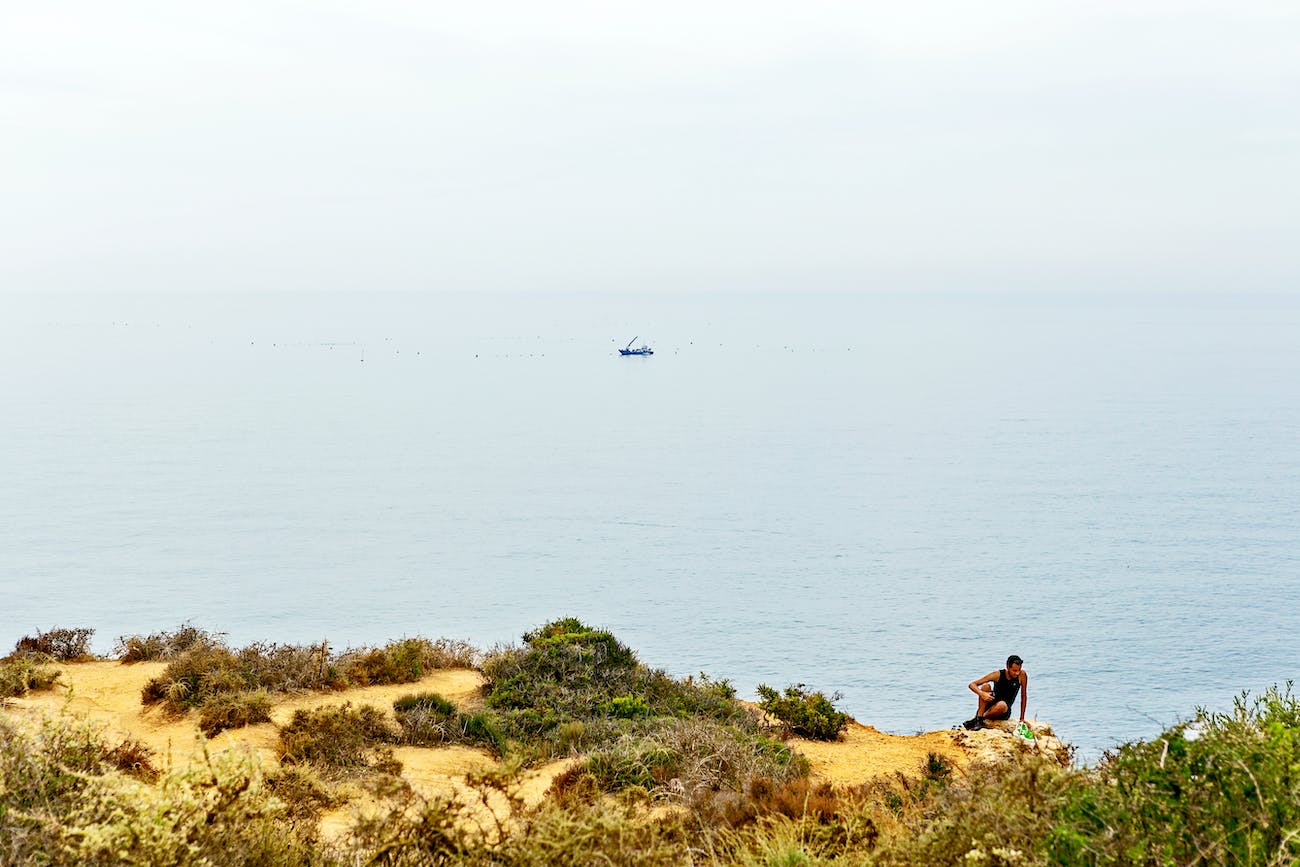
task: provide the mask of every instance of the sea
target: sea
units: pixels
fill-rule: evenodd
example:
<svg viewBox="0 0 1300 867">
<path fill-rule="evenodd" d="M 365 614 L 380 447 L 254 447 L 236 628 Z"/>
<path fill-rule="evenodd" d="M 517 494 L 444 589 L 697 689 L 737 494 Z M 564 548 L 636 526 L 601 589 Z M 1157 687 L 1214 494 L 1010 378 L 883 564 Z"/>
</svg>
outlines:
<svg viewBox="0 0 1300 867">
<path fill-rule="evenodd" d="M 1017 653 L 1026 660 L 1029 716 L 1049 721 L 1085 762 L 1114 746 L 1296 677 L 1300 655 L 1300 295 L 1024 292 L 1020 293 L 186 293 L 0 294 L 0 647 L 53 626 L 96 628 L 95 650 L 110 653 L 117 637 L 198 624 L 239 645 L 258 640 L 361 646 L 417 635 L 466 639 L 483 648 L 518 642 L 525 631 L 564 615 L 610 629 L 653 667 L 728 679 L 745 698 L 760 684 L 823 690 L 860 721 L 897 734 L 952 727 L 975 711 L 967 684 Z M 653 346 L 653 357 L 620 357 L 627 343 Z"/>
</svg>

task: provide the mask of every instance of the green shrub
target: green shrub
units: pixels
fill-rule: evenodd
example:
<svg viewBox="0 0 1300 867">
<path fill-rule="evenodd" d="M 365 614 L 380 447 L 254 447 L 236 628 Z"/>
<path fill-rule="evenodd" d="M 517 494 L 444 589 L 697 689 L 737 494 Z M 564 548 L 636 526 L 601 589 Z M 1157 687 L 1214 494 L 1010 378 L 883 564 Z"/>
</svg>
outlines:
<svg viewBox="0 0 1300 867">
<path fill-rule="evenodd" d="M 412 745 L 433 746 L 449 743 L 460 743 L 483 747 L 500 756 L 509 752 L 509 744 L 497 715 L 489 711 L 459 712 L 454 704 L 436 693 L 423 693 L 404 696 L 394 702 L 394 713 L 401 730 L 401 742 Z"/>
<path fill-rule="evenodd" d="M 466 715 L 460 715 L 457 719 L 461 739 L 467 743 L 484 747 L 499 755 L 504 755 L 510 750 L 507 738 L 496 715 L 489 712 L 479 712 Z"/>
<path fill-rule="evenodd" d="M 393 702 L 394 711 L 399 714 L 420 711 L 435 713 L 442 716 L 452 716 L 456 711 L 456 705 L 439 694 L 430 692 L 404 695 Z"/>
<path fill-rule="evenodd" d="M 714 681 L 705 676 L 678 681 L 662 671 L 650 669 L 608 631 L 593 628 L 574 618 L 561 618 L 524 635 L 525 646 L 500 649 L 486 658 L 481 666 L 486 679 L 485 703 L 494 713 L 507 740 L 518 744 L 533 758 L 544 758 L 567 753 L 573 746 L 573 723 L 582 723 L 583 744 L 592 745 L 609 742 L 630 731 L 620 724 L 665 717 L 686 718 L 705 716 L 755 731 L 749 713 L 734 700 L 734 691 L 727 681 Z"/>
<path fill-rule="evenodd" d="M 1300 862 L 1300 706 L 1289 684 L 1282 690 L 1274 688 L 1253 699 L 1243 694 L 1228 714 L 1198 712 L 1193 722 L 1174 726 L 1157 739 L 1126 744 L 1107 754 L 1089 778 L 1089 784 L 1071 789 L 1059 809 L 1047 848 L 1055 863 L 1141 863 L 1290 864 Z"/>
<path fill-rule="evenodd" d="M 602 711 L 610 716 L 625 719 L 629 719 L 647 716 L 650 712 L 649 704 L 644 698 L 637 696 L 617 696 L 602 706 Z"/>
<path fill-rule="evenodd" d="M 60 675 L 59 671 L 33 657 L 18 656 L 5 660 L 0 660 L 0 698 L 22 696 L 33 690 L 44 690 L 52 688 Z"/>
<path fill-rule="evenodd" d="M 491 707 L 505 710 L 550 708 L 557 712 L 557 718 L 581 718 L 617 696 L 625 696 L 641 692 L 649 671 L 638 663 L 633 652 L 606 631 L 593 629 L 572 618 L 565 617 L 524 635 L 525 647 L 501 650 L 485 660 L 486 703 Z"/>
<path fill-rule="evenodd" d="M 263 689 L 252 692 L 230 693 L 210 697 L 200 708 L 199 727 L 204 734 L 211 737 L 224 730 L 270 721 L 271 700 Z"/>
<path fill-rule="evenodd" d="M 561 750 L 576 751 L 585 743 L 588 737 L 588 727 L 583 721 L 575 720 L 559 725 L 554 732 L 554 741 Z"/>
<path fill-rule="evenodd" d="M 475 651 L 466 643 L 441 639 L 435 642 L 424 638 L 409 638 L 393 642 L 382 648 L 361 649 L 347 652 L 338 661 L 340 672 L 348 684 L 359 686 L 415 682 L 434 670 L 457 667 L 467 667 L 473 662 Z"/>
<path fill-rule="evenodd" d="M 16 657 L 44 657 L 61 661 L 79 661 L 92 658 L 89 648 L 89 640 L 96 630 L 87 628 L 76 628 L 72 629 L 56 627 L 48 632 L 38 632 L 35 637 L 25 636 L 19 639 L 12 655 Z"/>
<path fill-rule="evenodd" d="M 784 724 L 789 730 L 798 735 L 817 740 L 835 740 L 851 719 L 848 715 L 837 710 L 832 703 L 842 697 L 837 693 L 829 698 L 821 692 L 808 692 L 803 684 L 786 686 L 783 695 L 767 685 L 759 685 L 756 690 L 760 698 L 760 707 Z"/>
</svg>

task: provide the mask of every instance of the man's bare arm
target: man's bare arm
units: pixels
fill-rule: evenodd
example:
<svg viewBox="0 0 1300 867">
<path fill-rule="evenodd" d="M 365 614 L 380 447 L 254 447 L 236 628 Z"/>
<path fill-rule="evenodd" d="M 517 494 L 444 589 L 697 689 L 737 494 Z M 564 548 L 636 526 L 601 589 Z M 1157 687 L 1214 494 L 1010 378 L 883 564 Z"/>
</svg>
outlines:
<svg viewBox="0 0 1300 867">
<path fill-rule="evenodd" d="M 995 682 L 999 679 L 1000 672 L 994 671 L 968 684 L 968 689 L 977 694 L 983 693 L 978 687 L 986 683 Z"/>
<path fill-rule="evenodd" d="M 1028 675 L 1022 671 L 1020 675 L 1021 684 L 1020 699 L 1020 705 L 1019 718 L 1022 723 L 1025 717 L 1027 702 L 1027 689 Z"/>
</svg>

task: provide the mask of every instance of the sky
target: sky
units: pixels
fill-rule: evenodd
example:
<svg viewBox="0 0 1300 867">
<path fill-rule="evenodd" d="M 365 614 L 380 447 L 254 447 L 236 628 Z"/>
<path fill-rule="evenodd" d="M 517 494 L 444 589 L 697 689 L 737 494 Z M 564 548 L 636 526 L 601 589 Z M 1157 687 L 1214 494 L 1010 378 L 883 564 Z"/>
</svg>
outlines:
<svg viewBox="0 0 1300 867">
<path fill-rule="evenodd" d="M 524 290 L 745 291 L 1296 291 L 1300 269 L 1300 5 L 1291 0 L 1076 2 L 769 2 L 396 2 L 388 0 L 226 0 L 220 3 L 78 0 L 0 1 L 0 291 Z"/>
</svg>

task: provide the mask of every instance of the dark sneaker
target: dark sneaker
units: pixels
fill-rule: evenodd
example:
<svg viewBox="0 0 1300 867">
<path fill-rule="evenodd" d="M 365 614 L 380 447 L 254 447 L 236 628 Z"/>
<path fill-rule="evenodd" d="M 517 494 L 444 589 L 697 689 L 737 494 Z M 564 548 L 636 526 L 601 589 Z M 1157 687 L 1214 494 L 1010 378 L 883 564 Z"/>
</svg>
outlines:
<svg viewBox="0 0 1300 867">
<path fill-rule="evenodd" d="M 984 728 L 983 720 L 979 717 L 975 717 L 962 723 L 962 727 L 967 730 L 979 730 Z"/>
</svg>

